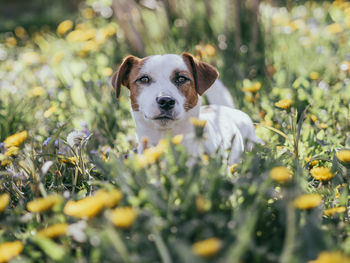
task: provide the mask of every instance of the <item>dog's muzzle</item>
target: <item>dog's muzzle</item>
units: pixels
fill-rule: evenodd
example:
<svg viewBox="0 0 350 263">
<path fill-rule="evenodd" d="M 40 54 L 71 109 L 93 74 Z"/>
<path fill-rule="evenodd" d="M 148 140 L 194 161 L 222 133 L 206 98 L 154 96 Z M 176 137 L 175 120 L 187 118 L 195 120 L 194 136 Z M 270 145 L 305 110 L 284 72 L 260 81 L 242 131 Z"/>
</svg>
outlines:
<svg viewBox="0 0 350 263">
<path fill-rule="evenodd" d="M 172 110 L 175 106 L 175 99 L 170 96 L 168 96 L 162 95 L 164 96 L 160 96 L 156 97 L 156 101 L 160 110 L 163 112 L 168 112 Z"/>
</svg>

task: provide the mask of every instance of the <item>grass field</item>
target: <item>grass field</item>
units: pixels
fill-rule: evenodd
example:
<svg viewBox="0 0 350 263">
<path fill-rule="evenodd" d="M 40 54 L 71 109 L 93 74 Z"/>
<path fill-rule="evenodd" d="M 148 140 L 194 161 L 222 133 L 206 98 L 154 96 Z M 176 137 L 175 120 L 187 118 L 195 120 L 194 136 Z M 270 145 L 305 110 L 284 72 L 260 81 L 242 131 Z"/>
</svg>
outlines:
<svg viewBox="0 0 350 263">
<path fill-rule="evenodd" d="M 143 22 L 149 29 L 145 44 L 147 54 L 192 52 L 205 61 L 216 65 L 238 108 L 248 113 L 256 124 L 257 135 L 267 143 L 244 154 L 240 163 L 228 168 L 218 154 L 198 156 L 193 166 L 187 166 L 188 155 L 181 143 L 181 137 L 169 138 L 141 156 L 136 155 L 135 127 L 131 116 L 127 89 L 123 89 L 121 98 L 117 101 L 109 80 L 116 67 L 130 51 L 118 24 L 111 18 L 102 17 L 90 0 L 79 8 L 78 14 L 53 28 L 43 25 L 29 29 L 16 24 L 11 31 L 0 34 L 0 262 L 203 262 L 304 262 L 341 263 L 350 262 L 349 188 L 350 176 L 350 2 L 341 1 L 319 3 L 311 2 L 291 7 L 275 7 L 263 2 L 260 6 L 260 21 L 264 44 L 263 57 L 265 74 L 247 74 L 240 70 L 244 62 L 228 64 L 227 57 L 232 46 L 221 32 L 225 22 L 220 15 L 224 1 L 220 0 L 213 7 L 212 27 L 214 39 L 200 34 L 203 24 L 193 22 L 187 33 L 194 36 L 190 40 L 182 37 L 182 19 L 165 35 L 163 26 L 167 18 L 162 11 L 141 10 Z M 184 8 L 183 13 L 195 18 L 204 15 L 199 12 Z M 238 77 L 233 78 L 230 72 L 238 67 Z M 243 58 L 245 48 L 241 48 Z"/>
</svg>

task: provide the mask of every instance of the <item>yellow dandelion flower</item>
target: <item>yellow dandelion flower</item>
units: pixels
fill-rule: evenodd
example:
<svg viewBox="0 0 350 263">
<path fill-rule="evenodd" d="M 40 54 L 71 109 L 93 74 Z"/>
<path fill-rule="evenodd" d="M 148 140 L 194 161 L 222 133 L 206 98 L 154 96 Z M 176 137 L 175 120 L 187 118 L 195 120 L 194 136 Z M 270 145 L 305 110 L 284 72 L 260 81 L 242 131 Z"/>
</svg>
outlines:
<svg viewBox="0 0 350 263">
<path fill-rule="evenodd" d="M 102 198 L 94 196 L 88 196 L 78 201 L 74 201 L 72 200 L 67 202 L 63 210 L 65 214 L 71 216 L 79 218 L 91 218 L 95 216 L 103 209 L 105 204 L 104 202 L 104 198 Z"/>
<path fill-rule="evenodd" d="M 230 173 L 231 174 L 232 174 L 236 171 L 235 170 L 238 166 L 238 164 L 235 164 L 231 165 L 229 169 Z"/>
<path fill-rule="evenodd" d="M 5 146 L 6 147 L 8 148 L 12 146 L 18 146 L 24 142 L 27 138 L 28 134 L 27 131 L 22 131 L 22 132 L 14 134 L 6 138 L 4 142 Z"/>
<path fill-rule="evenodd" d="M 14 29 L 16 30 L 14 30 L 17 37 L 21 38 L 25 35 L 26 31 L 25 30 L 22 26 L 19 26 Z"/>
<path fill-rule="evenodd" d="M 4 167 L 11 164 L 12 162 L 12 161 L 8 159 L 6 160 L 7 159 L 1 161 L 1 166 Z"/>
<path fill-rule="evenodd" d="M 37 97 L 42 96 L 45 92 L 45 91 L 42 87 L 38 86 L 36 86 L 29 90 L 28 95 L 30 97 Z"/>
<path fill-rule="evenodd" d="M 7 242 L 0 244 L 0 263 L 9 261 L 21 253 L 23 249 L 23 244 L 19 241 L 14 241 L 12 242 Z"/>
<path fill-rule="evenodd" d="M 43 116 L 45 117 L 43 118 L 48 118 L 57 111 L 57 107 L 58 106 L 54 105 L 52 106 L 47 110 L 45 111 Z"/>
<path fill-rule="evenodd" d="M 338 207 L 336 207 L 325 209 L 323 212 L 325 216 L 330 216 L 338 213 L 342 213 L 346 212 L 346 207 L 342 206 Z"/>
<path fill-rule="evenodd" d="M 330 168 L 324 167 L 315 167 L 311 169 L 310 172 L 313 178 L 320 181 L 327 181 L 331 179 L 336 175 L 332 173 Z"/>
<path fill-rule="evenodd" d="M 311 115 L 311 120 L 315 123 L 317 120 L 318 119 L 316 115 Z"/>
<path fill-rule="evenodd" d="M 27 65 L 31 65 L 38 64 L 40 62 L 40 58 L 39 54 L 33 51 L 29 51 L 31 52 L 27 52 L 22 55 L 22 59 L 25 64 Z"/>
<path fill-rule="evenodd" d="M 3 212 L 8 205 L 10 200 L 10 195 L 7 193 L 3 193 L 5 194 L 0 195 L 0 212 Z"/>
<path fill-rule="evenodd" d="M 217 51 L 214 45 L 208 44 L 206 44 L 204 48 L 205 52 L 206 53 L 208 57 L 214 56 L 215 55 Z"/>
<path fill-rule="evenodd" d="M 16 46 L 17 42 L 16 38 L 12 37 L 8 37 L 6 40 L 6 42 L 7 46 L 12 47 Z"/>
<path fill-rule="evenodd" d="M 77 164 L 77 157 L 64 157 L 59 160 L 61 164 L 62 163 L 73 164 L 73 165 Z"/>
<path fill-rule="evenodd" d="M 172 138 L 172 143 L 176 145 L 180 144 L 182 141 L 184 137 L 184 136 L 183 134 L 179 134 L 175 136 Z"/>
<path fill-rule="evenodd" d="M 8 157 L 18 155 L 19 151 L 19 147 L 15 146 L 10 146 L 12 147 L 9 147 L 6 151 L 4 155 Z"/>
<path fill-rule="evenodd" d="M 342 33 L 341 32 L 343 31 L 343 27 L 339 24 L 338 23 L 335 23 L 331 24 L 326 27 L 326 31 L 327 31 L 332 34 Z"/>
<path fill-rule="evenodd" d="M 328 127 L 328 124 L 324 123 L 321 123 L 320 126 L 320 128 L 325 129 L 329 128 Z"/>
<path fill-rule="evenodd" d="M 249 102 L 254 103 L 255 102 L 255 98 L 252 96 L 245 96 L 245 100 Z"/>
<path fill-rule="evenodd" d="M 199 212 L 203 212 L 207 210 L 208 208 L 208 204 L 209 204 L 207 200 L 206 200 L 204 196 L 200 195 L 196 197 L 195 202 L 196 207 Z"/>
<path fill-rule="evenodd" d="M 192 250 L 195 255 L 206 258 L 211 257 L 218 253 L 222 246 L 222 243 L 220 239 L 216 238 L 210 238 L 205 240 L 197 242 L 192 245 Z"/>
<path fill-rule="evenodd" d="M 77 29 L 69 33 L 66 37 L 69 42 L 80 42 L 87 41 L 91 39 L 95 38 L 96 33 L 96 29 L 90 28 L 82 29 Z"/>
<path fill-rule="evenodd" d="M 52 195 L 42 198 L 38 198 L 28 202 L 27 207 L 28 211 L 33 212 L 41 212 L 49 210 L 54 206 L 62 201 L 62 199 L 60 196 L 56 195 Z"/>
<path fill-rule="evenodd" d="M 279 166 L 272 168 L 270 172 L 270 177 L 274 180 L 281 183 L 287 182 L 291 180 L 292 178 L 292 173 L 289 168 L 282 166 Z"/>
<path fill-rule="evenodd" d="M 82 16 L 86 19 L 90 19 L 94 17 L 94 12 L 92 8 L 87 8 L 82 11 Z"/>
<path fill-rule="evenodd" d="M 58 223 L 60 224 L 55 224 L 48 227 L 39 231 L 38 231 L 37 235 L 44 237 L 51 238 L 55 238 L 59 236 L 64 235 L 66 234 L 68 229 L 68 225 L 64 223 Z"/>
<path fill-rule="evenodd" d="M 115 209 L 114 209 L 111 214 L 109 220 L 116 226 L 122 228 L 128 228 L 132 225 L 135 220 L 137 216 L 137 214 L 135 210 L 131 207 L 120 207 Z"/>
<path fill-rule="evenodd" d="M 317 80 L 319 77 L 319 73 L 317 72 L 311 72 L 309 76 L 311 80 Z"/>
<path fill-rule="evenodd" d="M 350 150 L 343 149 L 345 150 L 340 150 L 340 151 L 336 153 L 336 156 L 338 160 L 339 161 L 344 164 L 350 164 Z"/>
<path fill-rule="evenodd" d="M 151 147 L 144 150 L 143 154 L 137 156 L 137 161 L 140 167 L 144 167 L 150 164 L 152 164 L 156 162 L 160 157 L 167 149 L 168 145 L 168 142 L 165 138 L 164 140 L 160 140 L 157 146 Z"/>
<path fill-rule="evenodd" d="M 111 76 L 113 73 L 113 72 L 112 68 L 108 67 L 107 67 L 103 69 L 103 75 L 107 77 Z"/>
<path fill-rule="evenodd" d="M 206 120 L 201 120 L 197 118 L 190 118 L 190 122 L 195 126 L 200 127 L 204 127 L 206 124 Z"/>
<path fill-rule="evenodd" d="M 117 205 L 122 198 L 123 196 L 122 192 L 116 189 L 110 190 L 112 191 L 107 191 L 103 189 L 102 189 L 98 191 L 97 192 L 95 196 L 102 199 L 105 207 L 110 208 L 111 208 Z"/>
<path fill-rule="evenodd" d="M 306 157 L 305 160 L 306 163 L 309 163 L 309 166 L 314 167 L 312 166 L 316 166 L 319 162 L 318 160 L 314 160 L 310 161 L 312 157 Z"/>
<path fill-rule="evenodd" d="M 310 261 L 307 262 L 309 263 L 350 263 L 350 258 L 348 257 L 347 257 L 340 252 L 334 251 L 335 252 L 323 251 L 325 252 L 321 252 L 318 256 L 317 259 Z"/>
<path fill-rule="evenodd" d="M 73 28 L 73 22 L 70 20 L 66 20 L 62 22 L 58 25 L 56 32 L 59 35 L 63 35 L 65 34 Z"/>
<path fill-rule="evenodd" d="M 303 194 L 296 198 L 293 203 L 295 207 L 302 210 L 306 210 L 311 209 L 320 205 L 322 199 L 321 195 L 317 194 Z"/>
<path fill-rule="evenodd" d="M 242 91 L 247 92 L 255 93 L 255 92 L 259 91 L 261 87 L 261 83 L 259 82 L 257 82 L 249 86 L 247 86 L 242 88 Z"/>
<path fill-rule="evenodd" d="M 293 102 L 289 99 L 283 99 L 275 103 L 275 106 L 282 109 L 289 109 L 291 106 L 291 102 Z"/>
</svg>

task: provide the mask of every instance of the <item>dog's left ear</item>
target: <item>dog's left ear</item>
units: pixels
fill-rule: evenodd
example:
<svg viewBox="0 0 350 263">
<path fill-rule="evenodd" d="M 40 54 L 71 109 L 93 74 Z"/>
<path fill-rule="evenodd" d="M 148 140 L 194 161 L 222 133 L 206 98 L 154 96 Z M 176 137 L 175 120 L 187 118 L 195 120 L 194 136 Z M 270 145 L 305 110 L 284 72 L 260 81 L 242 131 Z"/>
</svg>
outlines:
<svg viewBox="0 0 350 263">
<path fill-rule="evenodd" d="M 123 85 L 129 88 L 129 75 L 131 71 L 132 67 L 136 65 L 140 59 L 134 56 L 130 55 L 126 57 L 125 57 L 117 72 L 114 73 L 112 77 L 112 84 L 115 89 L 117 99 L 119 98 L 121 90 L 121 85 Z"/>
<path fill-rule="evenodd" d="M 196 90 L 199 95 L 202 95 L 207 89 L 211 87 L 218 77 L 219 73 L 218 72 L 214 67 L 209 64 L 202 62 L 195 58 L 192 54 L 185 52 L 182 55 L 182 56 L 185 62 L 191 71 L 195 80 L 195 84 Z"/>
</svg>

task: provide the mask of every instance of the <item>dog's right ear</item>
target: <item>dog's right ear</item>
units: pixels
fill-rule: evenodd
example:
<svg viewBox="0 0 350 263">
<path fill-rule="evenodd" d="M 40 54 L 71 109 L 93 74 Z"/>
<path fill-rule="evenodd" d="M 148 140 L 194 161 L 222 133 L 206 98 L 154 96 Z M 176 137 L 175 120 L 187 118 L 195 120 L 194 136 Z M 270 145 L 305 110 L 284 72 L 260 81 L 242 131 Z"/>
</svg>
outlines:
<svg viewBox="0 0 350 263">
<path fill-rule="evenodd" d="M 114 73 L 112 77 L 112 84 L 115 89 L 116 94 L 116 98 L 119 98 L 121 90 L 121 85 L 123 85 L 129 88 L 129 77 L 132 67 L 136 65 L 139 61 L 140 59 L 134 56 L 130 55 L 126 57 L 125 57 L 117 72 Z"/>
</svg>

